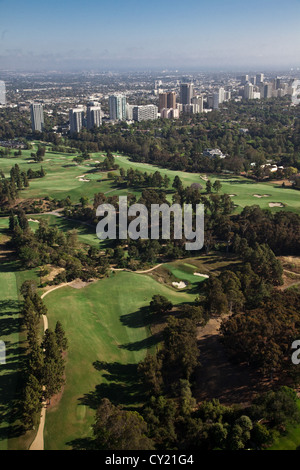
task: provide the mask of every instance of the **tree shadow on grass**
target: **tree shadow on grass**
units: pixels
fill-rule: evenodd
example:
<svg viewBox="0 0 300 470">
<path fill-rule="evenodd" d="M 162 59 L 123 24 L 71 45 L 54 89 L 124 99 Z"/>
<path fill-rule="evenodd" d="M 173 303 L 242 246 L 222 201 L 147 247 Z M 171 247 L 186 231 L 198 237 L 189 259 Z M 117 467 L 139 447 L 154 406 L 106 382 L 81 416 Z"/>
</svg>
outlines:
<svg viewBox="0 0 300 470">
<path fill-rule="evenodd" d="M 163 336 L 162 332 L 159 333 L 151 336 L 142 340 L 130 343 L 127 343 L 119 346 L 121 349 L 125 349 L 131 351 L 138 351 L 144 349 L 149 349 L 154 346 L 156 345 L 163 340 Z"/>
<path fill-rule="evenodd" d="M 96 386 L 94 391 L 88 393 L 79 399 L 80 404 L 85 405 L 93 409 L 97 409 L 102 399 L 107 398 L 115 405 L 121 404 L 128 407 L 135 405 L 143 400 L 144 388 L 138 379 L 137 364 L 121 364 L 116 362 L 112 363 L 108 363 L 97 361 L 93 364 L 95 369 L 102 372 L 103 378 L 107 381 Z"/>
<path fill-rule="evenodd" d="M 66 445 L 72 447 L 72 450 L 97 450 L 96 441 L 91 438 L 77 438 L 79 439 L 75 439 L 66 443 Z"/>
<path fill-rule="evenodd" d="M 160 314 L 152 314 L 150 310 L 149 306 L 144 306 L 138 310 L 129 314 L 124 315 L 120 317 L 122 324 L 130 328 L 140 328 L 144 327 L 149 326 L 154 323 L 163 323 L 165 320 L 165 314 L 158 315 Z"/>
</svg>

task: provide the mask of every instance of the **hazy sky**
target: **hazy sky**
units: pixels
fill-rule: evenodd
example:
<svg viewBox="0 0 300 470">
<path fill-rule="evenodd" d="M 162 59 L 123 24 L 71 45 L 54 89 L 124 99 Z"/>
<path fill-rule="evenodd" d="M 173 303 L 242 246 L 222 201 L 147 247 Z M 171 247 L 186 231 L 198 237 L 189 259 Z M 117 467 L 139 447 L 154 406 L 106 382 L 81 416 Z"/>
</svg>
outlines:
<svg viewBox="0 0 300 470">
<path fill-rule="evenodd" d="M 0 69 L 65 69 L 138 68 L 175 68 L 230 69 L 243 70 L 274 67 L 285 68 L 300 66 L 300 0 L 250 0 L 246 2 L 234 0 L 151 0 L 48 0 L 0 0 Z"/>
</svg>

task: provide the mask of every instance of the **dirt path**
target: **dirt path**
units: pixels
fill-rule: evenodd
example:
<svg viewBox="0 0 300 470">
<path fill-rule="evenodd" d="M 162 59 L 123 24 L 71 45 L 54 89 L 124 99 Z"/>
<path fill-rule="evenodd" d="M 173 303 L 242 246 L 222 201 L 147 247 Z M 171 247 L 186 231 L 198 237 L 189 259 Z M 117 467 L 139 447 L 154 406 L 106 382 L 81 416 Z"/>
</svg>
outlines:
<svg viewBox="0 0 300 470">
<path fill-rule="evenodd" d="M 135 273 L 142 274 L 150 272 L 154 270 L 163 265 L 163 263 L 161 263 L 149 269 L 145 270 L 141 270 L 133 271 L 126 268 L 115 268 L 111 267 L 110 269 L 113 271 L 125 271 Z"/>
</svg>

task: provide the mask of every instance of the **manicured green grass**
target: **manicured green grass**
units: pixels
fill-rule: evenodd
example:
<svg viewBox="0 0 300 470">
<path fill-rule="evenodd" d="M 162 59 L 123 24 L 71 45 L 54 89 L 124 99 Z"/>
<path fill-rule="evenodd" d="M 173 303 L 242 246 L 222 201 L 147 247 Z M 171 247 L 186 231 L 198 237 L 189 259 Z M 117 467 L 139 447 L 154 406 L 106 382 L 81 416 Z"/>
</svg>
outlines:
<svg viewBox="0 0 300 470">
<path fill-rule="evenodd" d="M 197 284 L 205 279 L 205 277 L 199 276 L 195 276 L 194 273 L 198 271 L 197 270 L 196 266 L 192 266 L 186 263 L 180 263 L 176 262 L 178 263 L 169 263 L 164 265 L 164 268 L 166 268 L 179 280 L 187 281 L 192 284 Z"/>
<path fill-rule="evenodd" d="M 158 293 L 167 297 L 175 304 L 194 301 L 195 295 L 176 291 L 158 283 L 149 276 L 126 272 L 119 272 L 106 279 L 97 282 L 79 290 L 69 287 L 58 289 L 44 298 L 49 311 L 49 327 L 54 328 L 57 320 L 61 320 L 69 341 L 66 369 L 66 385 L 60 402 L 47 412 L 46 420 L 45 439 L 46 449 L 63 449 L 75 444 L 76 439 L 91 436 L 91 428 L 94 418 L 94 410 L 101 398 L 107 397 L 114 402 L 129 406 L 136 406 L 141 402 L 140 387 L 137 382 L 136 371 L 136 364 L 145 357 L 147 350 L 155 346 L 156 338 L 150 337 L 147 321 L 147 308 L 153 295 Z"/>
<path fill-rule="evenodd" d="M 37 169 L 42 165 L 46 172 L 46 176 L 41 179 L 30 180 L 30 189 L 22 190 L 19 197 L 26 198 L 39 198 L 48 196 L 54 198 L 61 199 L 70 196 L 73 202 L 78 202 L 82 196 L 87 196 L 91 201 L 95 193 L 102 192 L 110 195 L 125 195 L 129 192 L 139 195 L 141 191 L 136 191 L 132 188 L 126 189 L 115 188 L 112 180 L 108 180 L 106 172 L 93 172 L 97 161 L 104 161 L 105 155 L 101 153 L 92 154 L 90 159 L 79 166 L 72 161 L 76 154 L 46 152 L 43 163 L 32 163 L 30 155 L 31 151 L 24 151 L 21 157 L 0 158 L 0 167 L 7 176 L 12 166 L 17 163 L 22 170 Z M 300 213 L 300 193 L 292 189 L 282 187 L 273 183 L 257 183 L 246 178 L 232 175 L 225 176 L 215 175 L 207 175 L 212 183 L 217 179 L 221 180 L 222 188 L 220 193 L 234 194 L 233 201 L 236 206 L 236 212 L 240 212 L 245 206 L 258 204 L 261 208 L 274 211 L 287 210 Z M 127 169 L 131 168 L 152 173 L 159 171 L 163 176 L 167 175 L 171 179 L 169 190 L 173 191 L 171 186 L 175 176 L 179 176 L 185 186 L 195 183 L 201 183 L 204 193 L 206 182 L 196 173 L 189 173 L 182 171 L 174 171 L 161 168 L 148 164 L 137 162 L 133 162 L 126 156 L 119 156 L 115 155 L 115 159 L 121 168 Z M 268 203 L 283 203 L 285 207 L 270 207 Z M 91 181 L 85 182 L 80 180 L 79 176 L 84 176 Z M 269 196 L 258 198 L 254 194 Z M 171 193 L 167 197 L 171 202 Z"/>
</svg>

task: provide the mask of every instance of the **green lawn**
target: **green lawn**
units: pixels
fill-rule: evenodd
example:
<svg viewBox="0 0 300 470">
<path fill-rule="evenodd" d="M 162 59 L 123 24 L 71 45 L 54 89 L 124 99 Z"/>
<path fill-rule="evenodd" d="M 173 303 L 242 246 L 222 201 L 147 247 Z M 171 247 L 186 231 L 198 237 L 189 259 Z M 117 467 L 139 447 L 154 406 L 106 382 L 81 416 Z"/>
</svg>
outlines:
<svg viewBox="0 0 300 470">
<path fill-rule="evenodd" d="M 114 402 L 129 406 L 136 406 L 141 402 L 140 389 L 136 380 L 136 364 L 145 357 L 147 349 L 155 348 L 156 337 L 150 337 L 149 326 L 146 320 L 148 306 L 153 295 L 157 293 L 167 296 L 174 304 L 193 301 L 196 295 L 176 291 L 158 283 L 149 276 L 126 272 L 119 272 L 106 279 L 97 282 L 79 290 L 69 287 L 58 289 L 44 298 L 49 311 L 49 327 L 54 328 L 57 320 L 61 321 L 69 339 L 69 348 L 66 367 L 66 385 L 60 402 L 46 413 L 45 449 L 64 449 L 71 445 L 75 446 L 75 441 L 81 438 L 91 436 L 91 428 L 94 418 L 94 410 L 102 397 L 107 397 Z"/>
<path fill-rule="evenodd" d="M 73 202 L 78 202 L 81 196 L 87 196 L 91 201 L 95 193 L 102 192 L 111 195 L 125 195 L 129 192 L 139 195 L 139 191 L 116 188 L 110 179 L 109 181 L 105 172 L 93 172 L 96 162 L 104 160 L 105 156 L 101 152 L 92 154 L 90 159 L 79 165 L 75 164 L 72 160 L 77 154 L 46 152 L 44 160 L 41 164 L 32 162 L 30 156 L 31 150 L 24 150 L 21 157 L 0 158 L 0 168 L 7 176 L 12 166 L 17 163 L 22 170 L 37 169 L 42 165 L 46 172 L 45 178 L 31 180 L 29 189 L 24 190 L 19 194 L 23 198 L 39 198 L 48 196 L 54 198 L 61 199 L 70 196 Z M 242 177 L 229 175 L 228 176 L 208 175 L 212 183 L 217 179 L 221 180 L 222 187 L 220 194 L 225 193 L 234 195 L 233 200 L 237 212 L 241 211 L 244 206 L 256 204 L 265 209 L 271 209 L 272 211 L 287 210 L 300 213 L 300 197 L 299 192 L 273 183 L 258 183 Z M 200 183 L 205 190 L 206 182 L 196 173 L 190 173 L 159 168 L 154 165 L 136 162 L 131 162 L 127 156 L 119 156 L 115 155 L 115 159 L 119 166 L 125 169 L 132 168 L 152 173 L 158 170 L 163 175 L 168 175 L 171 180 L 170 189 L 175 175 L 179 176 L 185 186 L 194 183 Z M 276 207 L 270 208 L 269 203 L 285 203 L 285 208 Z M 269 196 L 260 198 L 254 197 L 255 194 Z M 82 175 L 88 182 L 79 180 Z M 171 194 L 167 196 L 171 201 Z"/>
</svg>

